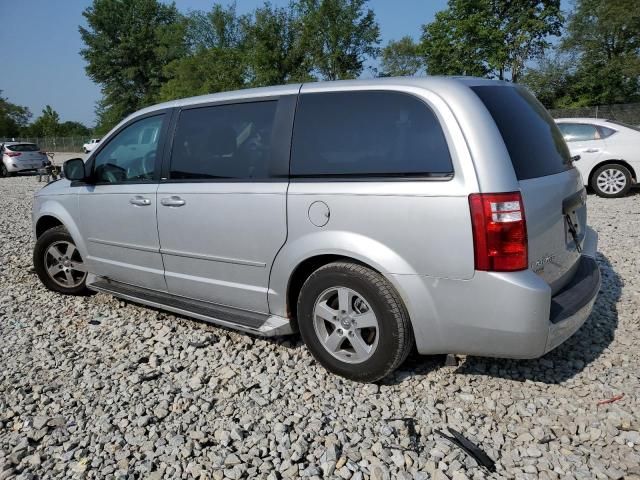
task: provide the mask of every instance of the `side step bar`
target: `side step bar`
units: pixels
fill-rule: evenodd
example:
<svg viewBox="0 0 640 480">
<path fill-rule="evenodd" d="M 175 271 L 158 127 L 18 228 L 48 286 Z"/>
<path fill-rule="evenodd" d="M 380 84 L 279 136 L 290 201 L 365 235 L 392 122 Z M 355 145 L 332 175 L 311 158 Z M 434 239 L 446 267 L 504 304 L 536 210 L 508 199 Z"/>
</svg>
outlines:
<svg viewBox="0 0 640 480">
<path fill-rule="evenodd" d="M 93 290 L 110 294 L 119 298 L 183 315 L 193 317 L 211 323 L 232 329 L 267 337 L 291 334 L 293 330 L 288 319 L 279 316 L 262 314 L 185 298 L 166 293 L 129 285 L 95 276 L 93 281 L 87 283 L 87 287 Z"/>
</svg>

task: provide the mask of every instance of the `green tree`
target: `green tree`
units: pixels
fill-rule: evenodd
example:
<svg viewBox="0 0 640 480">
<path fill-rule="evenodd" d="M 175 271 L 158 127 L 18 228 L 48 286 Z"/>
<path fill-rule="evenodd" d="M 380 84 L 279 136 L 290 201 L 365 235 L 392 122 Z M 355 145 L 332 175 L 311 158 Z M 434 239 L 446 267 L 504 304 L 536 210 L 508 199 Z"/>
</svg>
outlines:
<svg viewBox="0 0 640 480">
<path fill-rule="evenodd" d="M 577 56 L 573 88 L 576 106 L 628 102 L 640 100 L 640 11 L 637 0 L 609 0 L 605 2 L 594 0 L 577 0 L 574 12 L 570 17 L 566 35 L 560 47 L 565 52 L 573 54 Z"/>
<path fill-rule="evenodd" d="M 549 36 L 560 36 L 563 19 L 559 0 L 449 0 L 447 9 L 437 13 L 433 23 L 423 26 L 421 46 L 429 74 L 458 74 L 480 76 L 518 81 L 528 62 L 543 55 L 544 51 L 550 46 Z"/>
<path fill-rule="evenodd" d="M 91 129 L 86 126 L 80 122 L 74 121 L 65 121 L 59 125 L 59 135 L 63 137 L 86 137 L 91 135 Z"/>
<path fill-rule="evenodd" d="M 80 52 L 87 62 L 86 70 L 90 78 L 102 86 L 103 99 L 97 110 L 99 115 L 98 122 L 101 129 L 108 129 L 118 120 L 138 109 L 156 102 L 161 85 L 167 80 L 163 69 L 167 63 L 184 55 L 184 23 L 174 4 L 167 5 L 156 0 L 94 0 L 92 5 L 83 12 L 88 28 L 80 27 L 80 31 L 85 47 Z"/>
<path fill-rule="evenodd" d="M 545 57 L 539 60 L 535 66 L 526 70 L 521 80 L 535 95 L 540 102 L 547 108 L 557 108 L 570 106 L 574 103 L 573 96 L 574 94 L 572 86 L 574 82 L 575 61 L 571 58 L 566 58 L 556 53 L 554 56 Z"/>
<path fill-rule="evenodd" d="M 24 129 L 28 122 L 31 116 L 31 113 L 27 107 L 22 106 L 11 103 L 6 98 L 2 97 L 2 90 L 0 90 L 0 138 L 6 137 L 9 138 L 16 137 L 20 135 L 22 129 Z"/>
<path fill-rule="evenodd" d="M 41 114 L 28 128 L 25 133 L 26 133 L 30 136 L 39 137 L 53 137 L 61 135 L 61 127 L 59 114 L 49 105 L 46 105 Z"/>
<path fill-rule="evenodd" d="M 256 9 L 252 16 L 246 17 L 242 21 L 245 37 L 245 58 L 249 68 L 250 84 L 254 86 L 263 86 L 283 84 L 291 82 L 304 81 L 312 79 L 310 63 L 306 61 L 306 54 L 301 41 L 303 23 L 294 4 L 286 8 L 275 8 L 266 2 L 263 7 Z"/>
<path fill-rule="evenodd" d="M 298 4 L 301 13 L 302 27 L 302 48 L 307 54 L 306 58 L 309 68 L 315 70 L 326 80 L 349 79 L 358 77 L 362 73 L 366 59 L 377 57 L 380 40 L 380 31 L 373 11 L 365 8 L 368 0 L 300 0 Z"/>
<path fill-rule="evenodd" d="M 224 7 L 216 4 L 209 13 L 199 11 L 193 12 L 186 21 L 186 42 L 189 47 L 190 54 L 169 63 L 164 70 L 164 74 L 168 79 L 161 88 L 159 96 L 160 100 L 167 100 L 242 88 L 245 84 L 248 69 L 244 56 L 245 41 L 242 26 L 243 20 L 236 12 L 235 5 Z"/>
<path fill-rule="evenodd" d="M 391 41 L 381 50 L 381 65 L 382 71 L 381 76 L 407 76 L 416 75 L 423 67 L 423 59 L 421 58 L 418 46 L 411 37 L 406 36 L 397 41 Z"/>
</svg>

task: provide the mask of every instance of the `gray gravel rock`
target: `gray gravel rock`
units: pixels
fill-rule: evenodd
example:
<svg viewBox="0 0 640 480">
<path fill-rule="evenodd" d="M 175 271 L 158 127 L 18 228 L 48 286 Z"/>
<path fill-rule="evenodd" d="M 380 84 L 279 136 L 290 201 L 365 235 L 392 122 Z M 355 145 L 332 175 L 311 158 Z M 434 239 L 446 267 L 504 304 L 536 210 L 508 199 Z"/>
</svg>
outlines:
<svg viewBox="0 0 640 480">
<path fill-rule="evenodd" d="M 31 270 L 33 241 L 29 213 L 32 193 L 41 186 L 32 175 L 0 179 L 0 467 L 0 478 L 308 478 L 380 479 L 585 478 L 640 478 L 640 437 L 638 368 L 640 353 L 640 194 L 611 200 L 588 196 L 590 222 L 600 233 L 599 263 L 604 282 L 592 316 L 573 338 L 540 360 L 524 361 L 467 357 L 458 367 L 443 367 L 443 357 L 412 357 L 391 377 L 375 385 L 359 385 L 329 374 L 313 360 L 298 338 L 260 339 L 139 306 L 101 294 L 85 297 L 65 297 L 45 290 Z M 433 432 L 448 426 L 462 432 L 497 461 L 497 472 L 491 476 L 466 455 Z M 598 406 L 598 401 L 624 393 L 622 400 Z"/>
</svg>

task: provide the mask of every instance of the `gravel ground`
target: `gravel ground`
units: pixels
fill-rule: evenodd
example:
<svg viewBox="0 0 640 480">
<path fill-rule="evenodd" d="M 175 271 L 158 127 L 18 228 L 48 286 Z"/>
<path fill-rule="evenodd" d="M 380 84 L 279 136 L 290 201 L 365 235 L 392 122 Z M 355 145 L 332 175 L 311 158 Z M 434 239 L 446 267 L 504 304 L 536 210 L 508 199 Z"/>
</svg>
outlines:
<svg viewBox="0 0 640 480">
<path fill-rule="evenodd" d="M 640 194 L 613 201 L 589 196 L 590 223 L 599 231 L 603 285 L 593 315 L 574 337 L 542 359 L 530 362 L 466 357 L 458 367 L 444 367 L 442 357 L 411 357 L 394 376 L 377 385 L 356 384 L 329 374 L 315 363 L 298 338 L 269 340 L 254 338 L 121 301 L 102 294 L 84 298 L 63 297 L 46 291 L 30 270 L 32 242 L 30 218 L 31 195 L 40 185 L 33 176 L 0 180 L 0 479 L 17 478 L 300 478 L 388 479 L 545 478 L 640 478 L 639 360 L 640 282 Z M 497 463 L 497 473 L 489 474 L 457 448 L 435 434 L 436 429 L 452 426 L 482 447 Z M 623 399 L 600 407 L 596 402 L 624 393 Z"/>
</svg>

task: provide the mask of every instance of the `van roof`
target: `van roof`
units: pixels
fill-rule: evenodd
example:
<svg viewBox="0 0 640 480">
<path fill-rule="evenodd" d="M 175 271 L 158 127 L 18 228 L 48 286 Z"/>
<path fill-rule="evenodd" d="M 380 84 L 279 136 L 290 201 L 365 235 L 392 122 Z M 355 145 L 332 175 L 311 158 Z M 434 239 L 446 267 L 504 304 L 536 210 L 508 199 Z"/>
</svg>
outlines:
<svg viewBox="0 0 640 480">
<path fill-rule="evenodd" d="M 311 91 L 315 92 L 345 90 L 360 88 L 370 89 L 377 86 L 385 88 L 405 86 L 439 89 L 445 88 L 449 85 L 462 83 L 468 86 L 493 85 L 514 86 L 511 82 L 474 77 L 456 76 L 427 76 L 423 77 L 389 77 L 360 80 L 344 80 L 302 83 L 245 89 L 204 95 L 175 100 L 154 105 L 136 112 L 129 117 L 132 117 L 162 109 L 209 103 L 221 101 L 239 100 L 272 96 L 291 95 L 297 94 L 302 91 Z"/>
</svg>

